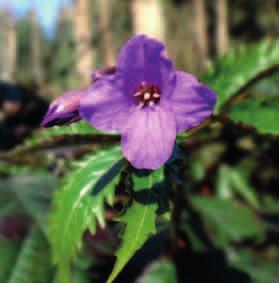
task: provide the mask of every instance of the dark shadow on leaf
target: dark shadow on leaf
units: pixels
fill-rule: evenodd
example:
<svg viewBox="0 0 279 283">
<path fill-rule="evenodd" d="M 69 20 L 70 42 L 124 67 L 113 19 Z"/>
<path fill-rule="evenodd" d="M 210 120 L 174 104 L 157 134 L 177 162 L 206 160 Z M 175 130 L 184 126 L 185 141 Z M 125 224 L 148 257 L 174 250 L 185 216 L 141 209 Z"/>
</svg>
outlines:
<svg viewBox="0 0 279 283">
<path fill-rule="evenodd" d="M 252 283 L 252 281 L 248 274 L 236 268 L 230 266 L 223 251 L 216 249 L 210 249 L 200 253 L 190 251 L 187 247 L 184 249 L 179 250 L 173 259 L 175 264 L 178 278 L 178 283 L 227 283 Z M 146 266 L 155 261 L 163 256 L 164 257 L 170 258 L 165 248 L 169 236 L 167 231 L 162 231 L 148 240 L 140 250 L 136 253 L 116 279 L 115 283 L 134 283 L 137 278 L 141 275 Z"/>
<path fill-rule="evenodd" d="M 123 159 L 121 159 L 112 166 L 97 182 L 94 187 L 92 191 L 92 195 L 95 196 L 101 192 L 114 178 L 118 175 L 123 168 L 125 164 L 126 161 Z"/>
<path fill-rule="evenodd" d="M 178 253 L 175 258 L 176 266 L 179 279 L 178 283 L 205 283 L 203 282 L 214 283 L 216 282 L 221 283 L 252 283 L 251 278 L 247 274 L 242 271 L 237 269 L 230 266 L 223 251 L 217 249 L 213 249 L 200 253 L 190 252 L 185 250 Z"/>
<path fill-rule="evenodd" d="M 144 189 L 140 191 L 134 193 L 134 199 L 138 202 L 144 205 L 147 205 L 156 203 L 158 204 L 158 208 L 157 212 L 158 214 L 162 214 L 167 211 L 169 210 L 169 206 L 168 195 L 167 189 L 164 183 L 157 183 L 150 189 Z"/>
</svg>

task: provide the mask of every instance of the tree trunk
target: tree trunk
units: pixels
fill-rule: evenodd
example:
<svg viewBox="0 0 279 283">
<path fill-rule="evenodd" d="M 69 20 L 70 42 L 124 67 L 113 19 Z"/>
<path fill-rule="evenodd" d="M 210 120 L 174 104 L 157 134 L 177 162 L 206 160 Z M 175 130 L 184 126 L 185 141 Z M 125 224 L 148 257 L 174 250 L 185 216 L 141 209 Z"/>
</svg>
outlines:
<svg viewBox="0 0 279 283">
<path fill-rule="evenodd" d="M 132 0 L 131 5 L 131 12 L 132 16 L 134 33 L 137 34 L 147 34 L 163 41 L 165 40 L 165 20 L 163 8 L 163 0 Z"/>
<path fill-rule="evenodd" d="M 35 10 L 32 10 L 31 13 L 31 43 L 32 73 L 33 80 L 36 85 L 36 86 L 40 86 L 42 82 L 42 76 L 41 55 L 41 50 L 40 33 L 40 29 L 37 17 Z"/>
<path fill-rule="evenodd" d="M 216 41 L 216 45 L 217 53 L 219 56 L 224 54 L 227 50 L 229 45 L 228 24 L 227 7 L 227 0 L 216 0 L 216 37 L 215 35 Z"/>
<path fill-rule="evenodd" d="M 9 11 L 2 11 L 0 17 L 1 21 L 0 22 L 0 74 L 0 80 L 11 81 L 15 80 L 16 62 L 16 57 L 17 53 L 16 46 L 16 33 L 15 28 L 14 19 L 12 15 Z"/>
<path fill-rule="evenodd" d="M 207 63 L 208 59 L 208 43 L 207 28 L 207 24 L 205 7 L 204 0 L 192 0 L 193 12 L 193 25 L 195 29 L 195 44 L 197 56 L 197 62 L 199 67 L 199 71 L 202 72 L 204 69 Z"/>
<path fill-rule="evenodd" d="M 112 6 L 111 0 L 99 0 L 100 14 L 100 22 L 101 42 L 104 60 L 104 64 L 107 66 L 111 66 L 115 64 L 114 55 L 112 40 L 111 28 L 110 24 L 111 16 L 111 4 Z"/>
<path fill-rule="evenodd" d="M 76 54 L 76 66 L 78 78 L 80 82 L 81 86 L 86 86 L 90 81 L 90 75 L 92 71 L 92 66 L 96 65 L 95 64 L 95 56 L 94 51 L 92 47 L 92 39 L 90 25 L 90 9 L 88 0 L 76 0 L 74 10 L 75 15 L 74 16 L 74 30 L 75 34 Z"/>
<path fill-rule="evenodd" d="M 7 52 L 8 52 L 7 56 L 8 62 L 8 79 L 11 80 L 15 80 L 16 64 L 17 49 L 16 42 L 16 33 L 14 19 L 12 15 L 9 15 L 8 29 L 7 42 L 8 48 Z"/>
</svg>

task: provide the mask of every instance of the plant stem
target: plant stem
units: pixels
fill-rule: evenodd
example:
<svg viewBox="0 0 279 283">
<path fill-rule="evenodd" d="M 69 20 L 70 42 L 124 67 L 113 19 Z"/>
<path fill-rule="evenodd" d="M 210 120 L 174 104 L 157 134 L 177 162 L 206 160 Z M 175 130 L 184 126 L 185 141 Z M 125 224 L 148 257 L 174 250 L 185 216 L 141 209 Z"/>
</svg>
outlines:
<svg viewBox="0 0 279 283">
<path fill-rule="evenodd" d="M 175 255 L 178 249 L 178 245 L 177 245 L 179 237 L 179 231 L 181 216 L 183 205 L 183 197 L 184 199 L 183 192 L 183 188 L 180 186 L 176 184 L 172 185 L 172 190 L 174 194 L 173 203 L 172 213 L 170 227 L 170 242 L 172 254 Z"/>
</svg>

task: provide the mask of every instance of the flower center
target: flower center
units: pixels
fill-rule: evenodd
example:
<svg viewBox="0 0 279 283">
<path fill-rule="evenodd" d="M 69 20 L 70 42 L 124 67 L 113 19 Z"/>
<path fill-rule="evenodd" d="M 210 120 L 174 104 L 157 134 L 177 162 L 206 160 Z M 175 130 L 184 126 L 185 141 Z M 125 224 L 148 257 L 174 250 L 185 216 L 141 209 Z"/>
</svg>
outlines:
<svg viewBox="0 0 279 283">
<path fill-rule="evenodd" d="M 160 100 L 160 91 L 159 87 L 156 86 L 151 84 L 148 84 L 144 82 L 142 82 L 134 95 L 134 97 L 139 106 L 139 108 L 142 108 L 148 106 L 152 106 L 159 102 Z"/>
</svg>

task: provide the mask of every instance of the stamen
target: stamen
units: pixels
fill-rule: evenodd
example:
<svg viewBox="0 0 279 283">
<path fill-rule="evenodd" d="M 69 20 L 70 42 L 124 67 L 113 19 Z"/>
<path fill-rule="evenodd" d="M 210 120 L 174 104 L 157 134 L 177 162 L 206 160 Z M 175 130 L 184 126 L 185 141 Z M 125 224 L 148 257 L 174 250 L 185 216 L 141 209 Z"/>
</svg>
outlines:
<svg viewBox="0 0 279 283">
<path fill-rule="evenodd" d="M 145 105 L 145 103 L 144 102 L 140 102 L 138 105 L 138 109 L 142 109 Z"/>
<path fill-rule="evenodd" d="M 137 97 L 142 95 L 142 93 L 140 92 L 138 92 L 134 94 L 134 97 Z"/>
<path fill-rule="evenodd" d="M 160 93 L 160 89 L 156 85 L 148 84 L 142 81 L 139 87 L 133 95 L 138 105 L 138 109 L 141 109 L 148 106 L 149 107 L 154 107 L 155 104 L 159 103 L 161 94 Z"/>
<path fill-rule="evenodd" d="M 149 100 L 151 96 L 151 94 L 147 92 L 145 93 L 144 94 L 144 100 Z"/>
</svg>

